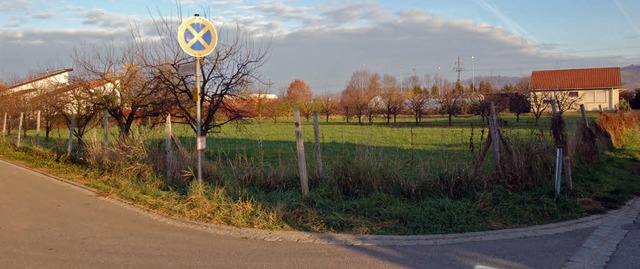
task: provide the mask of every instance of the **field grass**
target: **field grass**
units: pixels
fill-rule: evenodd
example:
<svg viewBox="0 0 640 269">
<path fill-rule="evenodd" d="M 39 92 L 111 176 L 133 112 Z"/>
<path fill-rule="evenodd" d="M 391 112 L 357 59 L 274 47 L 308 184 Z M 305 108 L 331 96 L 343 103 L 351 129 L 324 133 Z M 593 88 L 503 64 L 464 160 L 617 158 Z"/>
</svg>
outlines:
<svg viewBox="0 0 640 269">
<path fill-rule="evenodd" d="M 311 173 L 311 191 L 308 200 L 301 197 L 295 157 L 294 130 L 291 120 L 283 119 L 277 125 L 267 121 L 225 126 L 218 133 L 209 135 L 206 153 L 205 186 L 194 183 L 176 184 L 165 181 L 157 170 L 157 160 L 144 155 L 161 155 L 163 138 L 162 129 L 150 130 L 141 127 L 136 130 L 137 140 L 122 143 L 116 137 L 116 129 L 111 130 L 113 144 L 130 144 L 121 148 L 120 163 L 106 162 L 98 169 L 84 159 L 70 159 L 61 154 L 11 147 L 7 144 L 0 145 L 0 155 L 86 184 L 107 195 L 113 195 L 132 201 L 159 213 L 194 220 L 256 228 L 367 234 L 427 234 L 477 231 L 546 223 L 574 218 L 618 207 L 632 195 L 640 192 L 637 182 L 638 161 L 628 157 L 637 144 L 607 154 L 595 164 L 579 167 L 575 172 L 576 190 L 558 196 L 554 194 L 551 177 L 542 177 L 537 185 L 522 189 L 510 189 L 494 183 L 491 160 L 486 160 L 483 172 L 477 179 L 471 176 L 472 162 L 488 132 L 479 117 L 458 117 L 450 128 L 445 118 L 428 118 L 417 127 L 409 117 L 389 127 L 380 119 L 370 125 L 347 124 L 340 118 L 320 125 L 325 177 L 314 173 L 312 124 L 302 121 L 306 152 Z M 519 139 L 526 145 L 530 136 L 549 138 L 549 120 L 543 117 L 536 126 L 532 117 L 521 117 L 520 123 L 515 123 L 515 117 L 504 115 L 505 131 L 512 141 Z M 174 131 L 187 148 L 195 148 L 192 131 L 184 126 L 174 125 Z M 52 149 L 63 149 L 68 133 L 60 129 L 44 147 Z M 569 114 L 564 116 L 569 129 L 582 119 L 576 114 Z M 29 131 L 29 137 L 23 142 L 28 146 L 33 140 L 33 131 Z M 632 145 L 640 136 L 629 134 Z M 186 174 L 192 176 L 194 172 L 187 167 Z M 85 140 L 92 141 L 90 131 Z M 588 114 L 592 120 L 598 114 Z M 96 137 L 101 137 L 98 127 Z"/>
</svg>

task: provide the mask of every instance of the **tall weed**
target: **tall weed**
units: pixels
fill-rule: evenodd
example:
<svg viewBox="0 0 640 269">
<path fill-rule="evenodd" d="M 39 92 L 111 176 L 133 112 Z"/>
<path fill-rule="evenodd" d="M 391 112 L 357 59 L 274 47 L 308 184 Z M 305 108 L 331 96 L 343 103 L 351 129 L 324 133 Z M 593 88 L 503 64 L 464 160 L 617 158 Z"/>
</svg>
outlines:
<svg viewBox="0 0 640 269">
<path fill-rule="evenodd" d="M 610 135 L 612 142 L 614 146 L 619 147 L 625 142 L 626 134 L 629 130 L 640 127 L 640 112 L 636 111 L 626 112 L 619 111 L 614 114 L 605 113 L 596 119 L 596 124 Z"/>
</svg>

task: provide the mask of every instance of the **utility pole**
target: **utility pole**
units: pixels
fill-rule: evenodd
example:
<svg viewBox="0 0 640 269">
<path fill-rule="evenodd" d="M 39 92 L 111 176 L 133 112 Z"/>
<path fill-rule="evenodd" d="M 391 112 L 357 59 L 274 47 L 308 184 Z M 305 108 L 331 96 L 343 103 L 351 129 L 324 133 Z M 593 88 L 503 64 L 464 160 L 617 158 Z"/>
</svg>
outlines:
<svg viewBox="0 0 640 269">
<path fill-rule="evenodd" d="M 465 69 L 461 66 L 463 66 L 463 64 L 460 60 L 460 59 L 459 55 L 456 62 L 456 67 L 454 67 L 454 71 L 458 72 L 457 73 L 457 82 L 460 82 L 461 80 L 461 72 Z"/>
</svg>

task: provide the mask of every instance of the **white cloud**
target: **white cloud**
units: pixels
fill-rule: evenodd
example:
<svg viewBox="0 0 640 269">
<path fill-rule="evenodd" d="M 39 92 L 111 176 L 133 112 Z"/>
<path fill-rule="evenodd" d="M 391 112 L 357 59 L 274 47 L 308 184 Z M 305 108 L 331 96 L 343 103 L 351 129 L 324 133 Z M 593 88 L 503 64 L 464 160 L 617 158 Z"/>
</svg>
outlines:
<svg viewBox="0 0 640 269">
<path fill-rule="evenodd" d="M 15 28 L 20 26 L 20 22 L 15 20 L 11 21 L 6 22 L 3 26 L 7 28 Z"/>
<path fill-rule="evenodd" d="M 286 85 L 296 78 L 301 78 L 308 82 L 317 93 L 342 90 L 352 72 L 365 66 L 369 71 L 401 76 L 403 71 L 415 69 L 421 75 L 427 73 L 434 75 L 440 66 L 440 74 L 451 79 L 455 76 L 452 65 L 459 55 L 469 68 L 471 54 L 475 57 L 476 76 L 487 75 L 528 75 L 532 69 L 611 65 L 629 63 L 629 59 L 619 58 L 571 58 L 561 55 L 541 54 L 558 44 L 538 44 L 512 20 L 503 16 L 508 29 L 471 20 L 455 20 L 432 13 L 426 10 L 401 10 L 393 13 L 385 10 L 375 2 L 352 2 L 332 1 L 316 6 L 291 6 L 288 1 L 264 1 L 254 5 L 246 1 L 210 1 L 213 9 L 225 6 L 224 11 L 211 13 L 216 15 L 212 20 L 218 29 L 221 41 L 235 33 L 237 25 L 258 37 L 272 40 L 270 58 L 263 71 L 264 79 L 275 81 L 276 87 Z M 81 29 L 24 29 L 17 25 L 0 30 L 0 58 L 5 64 L 0 66 L 0 73 L 13 73 L 31 69 L 48 61 L 60 61 L 61 65 L 68 66 L 70 52 L 81 44 L 99 44 L 115 40 L 124 41 L 131 39 L 130 22 L 139 21 L 144 41 L 159 41 L 152 20 L 112 13 L 103 9 L 84 9 L 76 7 L 62 7 L 67 14 L 75 14 L 85 26 Z M 180 24 L 179 17 L 166 17 L 170 28 Z M 4 1 L 0 7 L 9 8 Z M 495 9 L 498 18 L 500 12 Z"/>
<path fill-rule="evenodd" d="M 56 15 L 55 13 L 49 12 L 43 12 L 39 13 L 35 13 L 37 14 L 33 15 L 33 18 L 45 20 L 54 18 Z"/>
<path fill-rule="evenodd" d="M 215 7 L 231 6 L 234 5 L 240 4 L 244 1 L 240 0 L 229 0 L 225 1 L 215 1 L 211 2 L 211 5 Z"/>
<path fill-rule="evenodd" d="M 33 1 L 23 0 L 3 0 L 0 4 L 0 11 L 6 12 L 7 11 L 27 10 L 31 9 L 34 5 Z"/>
<path fill-rule="evenodd" d="M 89 10 L 80 11 L 79 14 L 83 19 L 82 23 L 86 25 L 92 25 L 109 28 L 115 28 L 124 27 L 129 25 L 131 21 L 135 20 L 135 17 L 131 16 L 125 16 L 109 12 L 103 9 L 93 9 Z"/>
</svg>

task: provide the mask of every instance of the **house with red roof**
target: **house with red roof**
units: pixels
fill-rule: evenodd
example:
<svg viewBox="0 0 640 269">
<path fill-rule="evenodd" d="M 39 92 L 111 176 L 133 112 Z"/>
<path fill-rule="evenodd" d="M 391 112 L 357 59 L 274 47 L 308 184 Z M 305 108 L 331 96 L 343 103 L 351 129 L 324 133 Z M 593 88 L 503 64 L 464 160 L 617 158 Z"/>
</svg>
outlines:
<svg viewBox="0 0 640 269">
<path fill-rule="evenodd" d="M 119 82 L 118 78 L 108 79 L 100 79 L 85 81 L 71 81 L 69 73 L 74 70 L 70 68 L 51 72 L 48 71 L 32 78 L 10 86 L 5 89 L 8 97 L 19 98 L 23 102 L 27 102 L 33 98 L 38 97 L 42 98 L 65 97 L 67 102 L 64 109 L 68 114 L 77 113 L 78 107 L 80 101 L 73 97 L 73 95 L 83 94 L 86 97 L 97 94 L 110 94 L 115 92 L 116 98 L 120 98 L 120 94 L 115 87 Z"/>
<path fill-rule="evenodd" d="M 70 68 L 51 72 L 48 71 L 40 75 L 28 80 L 9 86 L 7 89 L 9 93 L 17 93 L 26 91 L 30 92 L 34 91 L 38 89 L 45 89 L 60 85 L 68 85 L 69 81 L 69 72 L 74 70 Z"/>
<path fill-rule="evenodd" d="M 592 68 L 532 71 L 532 73 L 529 87 L 532 93 L 544 98 L 551 95 L 547 93 L 567 93 L 570 98 L 578 98 L 577 104 L 583 104 L 588 111 L 596 111 L 601 108 L 604 110 L 617 110 L 619 102 L 619 93 L 622 88 L 621 75 L 620 67 L 609 67 L 605 68 Z"/>
</svg>

